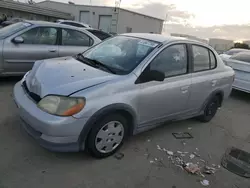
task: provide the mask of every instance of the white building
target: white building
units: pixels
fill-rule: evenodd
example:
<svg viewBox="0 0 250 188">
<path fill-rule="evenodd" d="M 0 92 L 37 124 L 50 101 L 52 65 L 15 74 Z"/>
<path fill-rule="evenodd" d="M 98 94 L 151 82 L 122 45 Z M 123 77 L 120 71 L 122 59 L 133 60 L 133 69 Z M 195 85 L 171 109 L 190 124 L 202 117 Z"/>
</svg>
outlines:
<svg viewBox="0 0 250 188">
<path fill-rule="evenodd" d="M 216 38 L 210 38 L 209 41 L 209 45 L 213 47 L 218 53 L 222 53 L 228 50 L 234 46 L 234 42 L 233 40 L 229 40 Z"/>
<path fill-rule="evenodd" d="M 157 18 L 138 13 L 127 10 L 120 8 L 101 6 L 97 6 L 79 5 L 70 3 L 70 4 L 63 3 L 46 0 L 42 2 L 36 4 L 36 5 L 49 8 L 54 9 L 68 13 L 72 14 L 76 21 L 84 22 L 90 25 L 94 28 L 97 28 L 105 32 L 120 33 L 134 32 L 135 33 L 162 33 L 163 24 L 164 20 Z"/>
</svg>

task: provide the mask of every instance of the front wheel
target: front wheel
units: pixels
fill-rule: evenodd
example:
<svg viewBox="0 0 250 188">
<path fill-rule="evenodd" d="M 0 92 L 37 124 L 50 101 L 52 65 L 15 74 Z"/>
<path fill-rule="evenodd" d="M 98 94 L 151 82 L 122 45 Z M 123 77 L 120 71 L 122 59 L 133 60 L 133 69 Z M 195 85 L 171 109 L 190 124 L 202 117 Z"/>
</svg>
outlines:
<svg viewBox="0 0 250 188">
<path fill-rule="evenodd" d="M 93 157 L 102 158 L 107 157 L 111 155 L 117 151 L 122 145 L 124 140 L 127 135 L 127 121 L 124 117 L 119 114 L 114 114 L 112 115 L 106 116 L 102 118 L 98 121 L 95 124 L 90 133 L 87 140 L 87 146 L 90 153 Z"/>
<path fill-rule="evenodd" d="M 215 96 L 211 98 L 206 105 L 205 109 L 204 110 L 202 115 L 198 117 L 199 120 L 203 122 L 208 122 L 212 120 L 212 119 L 215 115 L 218 109 L 219 105 L 219 98 L 216 96 Z"/>
</svg>

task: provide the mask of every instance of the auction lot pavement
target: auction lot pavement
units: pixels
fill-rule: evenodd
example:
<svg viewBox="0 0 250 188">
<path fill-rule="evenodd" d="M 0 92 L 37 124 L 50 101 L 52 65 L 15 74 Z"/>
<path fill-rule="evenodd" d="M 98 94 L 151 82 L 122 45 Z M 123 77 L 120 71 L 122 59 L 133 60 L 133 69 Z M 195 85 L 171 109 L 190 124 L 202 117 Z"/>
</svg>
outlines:
<svg viewBox="0 0 250 188">
<path fill-rule="evenodd" d="M 213 175 L 205 175 L 205 178 L 195 175 L 189 174 L 185 171 L 171 163 L 166 153 L 157 149 L 157 146 L 173 151 L 182 151 L 191 152 L 196 151 L 200 156 L 193 159 L 185 158 L 188 162 L 204 160 L 211 166 L 212 164 L 219 165 L 222 156 L 226 149 L 231 146 L 235 146 L 246 151 L 250 152 L 250 95 L 236 91 L 233 92 L 228 100 L 226 100 L 214 119 L 209 123 L 201 123 L 193 119 L 167 124 L 155 129 L 136 136 L 127 141 L 120 151 L 124 154 L 123 158 L 119 160 L 112 156 L 108 158 L 100 160 L 94 159 L 83 152 L 79 153 L 56 153 L 50 152 L 42 148 L 20 129 L 19 120 L 17 113 L 16 107 L 12 99 L 12 91 L 14 84 L 21 78 L 5 78 L 0 80 L 0 105 L 1 109 L 0 118 L 0 188 L 100 188 L 138 188 L 142 187 L 163 188 L 190 188 L 203 187 L 200 182 L 203 179 L 209 180 L 209 187 L 218 188 L 250 188 L 250 179 L 243 178 L 232 173 L 221 167 Z M 183 140 L 175 139 L 172 134 L 174 132 L 190 132 L 194 138 Z"/>
</svg>

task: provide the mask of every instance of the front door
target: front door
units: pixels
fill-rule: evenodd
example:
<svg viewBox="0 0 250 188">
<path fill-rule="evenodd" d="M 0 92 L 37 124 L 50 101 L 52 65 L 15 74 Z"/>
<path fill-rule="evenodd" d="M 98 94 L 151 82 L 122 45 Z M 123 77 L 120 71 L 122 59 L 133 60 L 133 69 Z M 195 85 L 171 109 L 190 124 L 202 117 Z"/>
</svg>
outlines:
<svg viewBox="0 0 250 188">
<path fill-rule="evenodd" d="M 188 72 L 188 67 L 187 48 L 185 44 L 176 44 L 168 47 L 162 50 L 153 60 L 146 69 L 153 70 L 157 70 L 165 73 L 165 80 L 161 82 L 156 81 L 152 81 L 140 84 L 139 109 L 139 122 L 140 126 L 145 126 L 146 124 L 157 123 L 170 119 L 172 119 L 180 115 L 185 114 L 188 110 L 188 102 L 190 93 L 191 81 L 191 76 Z"/>
<path fill-rule="evenodd" d="M 14 37 L 23 37 L 23 43 L 14 43 L 11 37 L 5 40 L 4 45 L 3 51 L 4 63 L 4 72 L 11 73 L 18 73 L 22 74 L 26 72 L 31 69 L 35 61 L 45 59 L 51 58 L 58 57 L 57 34 L 57 29 L 50 27 L 35 27 L 19 35 Z"/>
<path fill-rule="evenodd" d="M 94 40 L 89 36 L 83 32 L 82 32 L 75 30 L 63 28 L 62 31 L 61 43 L 59 47 L 59 56 L 61 57 L 66 56 L 70 56 L 75 55 L 79 53 L 81 53 L 88 49 L 88 48 L 94 44 Z"/>
</svg>

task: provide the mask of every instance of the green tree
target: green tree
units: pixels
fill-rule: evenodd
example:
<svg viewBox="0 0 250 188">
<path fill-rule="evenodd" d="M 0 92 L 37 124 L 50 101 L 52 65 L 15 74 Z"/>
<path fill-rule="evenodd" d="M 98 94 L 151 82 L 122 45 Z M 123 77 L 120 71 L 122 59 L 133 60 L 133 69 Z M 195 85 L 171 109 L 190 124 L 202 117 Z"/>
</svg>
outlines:
<svg viewBox="0 0 250 188">
<path fill-rule="evenodd" d="M 249 49 L 249 48 L 248 44 L 242 43 L 234 43 L 234 48 L 238 48 Z"/>
</svg>

